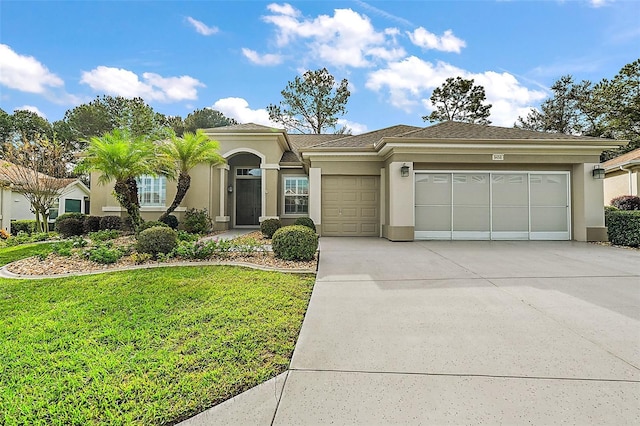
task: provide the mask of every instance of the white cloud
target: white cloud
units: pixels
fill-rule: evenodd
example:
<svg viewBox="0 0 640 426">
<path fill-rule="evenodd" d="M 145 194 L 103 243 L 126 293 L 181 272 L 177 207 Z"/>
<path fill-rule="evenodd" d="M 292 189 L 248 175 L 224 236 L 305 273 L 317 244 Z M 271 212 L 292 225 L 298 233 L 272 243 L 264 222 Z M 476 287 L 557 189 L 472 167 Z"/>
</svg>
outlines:
<svg viewBox="0 0 640 426">
<path fill-rule="evenodd" d="M 344 119 L 338 119 L 337 121 L 338 127 L 346 126 L 347 128 L 351 130 L 352 134 L 355 135 L 367 132 L 368 130 L 367 126 L 365 124 L 354 122 Z"/>
<path fill-rule="evenodd" d="M 282 126 L 270 120 L 267 110 L 263 108 L 254 110 L 249 107 L 249 103 L 245 99 L 236 97 L 225 98 L 220 99 L 213 104 L 212 108 L 221 112 L 226 116 L 230 118 L 233 118 L 242 124 L 245 123 L 252 123 L 281 128 Z"/>
<path fill-rule="evenodd" d="M 512 75 L 506 72 L 500 73 L 489 71 L 482 73 L 472 73 L 444 62 L 438 62 L 434 64 L 412 56 L 401 61 L 389 63 L 387 68 L 372 72 L 368 76 L 366 87 L 374 91 L 378 92 L 384 89 L 388 90 L 391 105 L 412 113 L 420 104 L 428 111 L 432 109 L 429 98 L 433 89 L 440 86 L 447 78 L 460 76 L 467 79 L 473 78 L 475 83 L 484 86 L 487 100 L 492 106 L 490 119 L 494 125 L 512 126 L 518 116 L 526 112 L 533 105 L 547 97 L 546 93 L 541 90 L 532 90 L 524 86 Z"/>
<path fill-rule="evenodd" d="M 262 17 L 265 22 L 273 24 L 276 28 L 276 41 L 279 47 L 284 47 L 297 40 L 302 40 L 307 43 L 307 49 L 312 57 L 322 63 L 339 66 L 364 67 L 372 65 L 372 61 L 381 60 L 396 60 L 406 55 L 404 49 L 396 45 L 395 38 L 398 32 L 392 29 L 388 29 L 382 32 L 377 32 L 371 23 L 369 18 L 350 9 L 335 9 L 333 16 L 321 15 L 313 19 L 302 18 L 300 13 L 288 4 L 282 5 L 271 4 L 268 8 L 273 14 Z"/>
<path fill-rule="evenodd" d="M 90 71 L 82 73 L 81 83 L 86 84 L 96 91 L 104 92 L 108 94 L 127 97 L 141 97 L 147 101 L 175 102 L 176 101 L 197 99 L 197 88 L 206 86 L 196 79 L 189 76 L 171 77 L 163 77 L 154 73 L 142 73 L 142 80 L 133 72 L 125 69 L 102 66 L 98 67 Z"/>
<path fill-rule="evenodd" d="M 216 27 L 212 27 L 208 26 L 202 22 L 191 17 L 187 17 L 186 19 L 188 23 L 192 25 L 197 32 L 202 35 L 207 36 L 215 34 L 219 32 L 219 29 Z"/>
<path fill-rule="evenodd" d="M 18 54 L 5 44 L 0 44 L 0 84 L 4 85 L 10 88 L 25 92 L 32 93 L 42 94 L 52 87 L 62 87 L 64 84 L 63 80 L 53 73 L 50 72 L 43 64 L 33 57 Z"/>
<path fill-rule="evenodd" d="M 438 36 L 430 32 L 422 27 L 420 27 L 412 32 L 406 32 L 413 44 L 426 49 L 433 49 L 441 51 L 460 53 L 461 49 L 466 46 L 466 42 L 463 40 L 456 37 L 451 30 L 446 30 L 442 36 Z"/>
<path fill-rule="evenodd" d="M 23 105 L 23 106 L 15 108 L 14 111 L 23 110 L 29 111 L 34 113 L 45 119 L 47 118 L 46 115 L 39 110 L 38 107 L 30 105 Z"/>
<path fill-rule="evenodd" d="M 243 55 L 253 63 L 257 65 L 269 66 L 273 66 L 282 63 L 283 59 L 282 55 L 274 54 L 265 54 L 261 55 L 255 51 L 247 48 L 243 48 L 242 51 Z"/>
<path fill-rule="evenodd" d="M 279 5 L 275 3 L 267 5 L 267 9 L 272 12 L 278 14 L 295 17 L 300 15 L 300 12 L 290 5 L 291 4 L 286 3 Z"/>
</svg>

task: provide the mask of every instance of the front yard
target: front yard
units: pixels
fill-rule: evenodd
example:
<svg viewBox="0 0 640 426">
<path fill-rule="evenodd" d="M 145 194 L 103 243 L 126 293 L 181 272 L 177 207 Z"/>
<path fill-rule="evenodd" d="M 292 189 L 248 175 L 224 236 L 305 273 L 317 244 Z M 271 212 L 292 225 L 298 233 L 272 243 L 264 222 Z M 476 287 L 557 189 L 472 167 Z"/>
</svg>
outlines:
<svg viewBox="0 0 640 426">
<path fill-rule="evenodd" d="M 68 278 L 36 280 L 0 280 L 0 423 L 8 425 L 29 424 L 173 424 L 254 386 L 286 370 L 306 311 L 315 276 L 262 271 L 228 266 L 171 267 Z"/>
</svg>

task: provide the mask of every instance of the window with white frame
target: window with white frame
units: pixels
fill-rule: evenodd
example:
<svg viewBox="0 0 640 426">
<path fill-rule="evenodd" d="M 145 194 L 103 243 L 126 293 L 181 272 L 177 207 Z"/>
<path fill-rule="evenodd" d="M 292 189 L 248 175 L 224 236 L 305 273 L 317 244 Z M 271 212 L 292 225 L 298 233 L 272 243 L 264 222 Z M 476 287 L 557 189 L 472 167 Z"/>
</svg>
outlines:
<svg viewBox="0 0 640 426">
<path fill-rule="evenodd" d="M 138 188 L 138 195 L 141 206 L 165 206 L 166 200 L 166 177 L 156 177 L 148 175 L 144 175 L 137 178 L 136 180 Z"/>
<path fill-rule="evenodd" d="M 308 208 L 309 190 L 308 177 L 304 176 L 284 176 L 284 215 L 304 215 L 308 214 Z"/>
</svg>

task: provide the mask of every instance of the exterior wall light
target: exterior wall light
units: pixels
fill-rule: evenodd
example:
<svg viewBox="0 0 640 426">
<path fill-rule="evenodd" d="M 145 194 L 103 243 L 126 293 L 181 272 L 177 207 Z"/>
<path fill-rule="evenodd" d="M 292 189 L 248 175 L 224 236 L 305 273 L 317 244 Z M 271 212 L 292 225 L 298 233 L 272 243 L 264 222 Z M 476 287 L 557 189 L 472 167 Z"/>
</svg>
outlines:
<svg viewBox="0 0 640 426">
<path fill-rule="evenodd" d="M 233 186 L 231 185 L 230 184 L 227 188 L 228 193 L 232 193 L 233 191 Z"/>
<path fill-rule="evenodd" d="M 409 165 L 408 167 L 405 163 L 400 169 L 401 175 L 401 177 L 408 177 L 409 175 Z"/>
<path fill-rule="evenodd" d="M 594 166 L 592 173 L 593 178 L 596 179 L 601 180 L 605 178 L 605 169 L 599 166 Z"/>
</svg>

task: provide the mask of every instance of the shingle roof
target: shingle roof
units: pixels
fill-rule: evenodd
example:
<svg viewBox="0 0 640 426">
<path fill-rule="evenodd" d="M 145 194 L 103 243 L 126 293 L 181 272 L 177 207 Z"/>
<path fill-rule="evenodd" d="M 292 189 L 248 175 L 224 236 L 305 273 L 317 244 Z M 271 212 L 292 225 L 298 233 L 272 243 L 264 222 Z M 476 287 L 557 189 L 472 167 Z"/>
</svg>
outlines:
<svg viewBox="0 0 640 426">
<path fill-rule="evenodd" d="M 357 135 L 349 136 L 342 136 L 336 139 L 321 143 L 313 146 L 313 148 L 373 148 L 375 143 L 384 137 L 396 137 L 404 134 L 408 132 L 420 129 L 419 127 L 404 125 L 396 125 L 389 127 Z"/>
<path fill-rule="evenodd" d="M 609 160 L 603 163 L 603 166 L 605 169 L 620 166 L 633 161 L 636 160 L 640 161 L 640 148 L 634 150 Z"/>
<path fill-rule="evenodd" d="M 451 121 L 447 121 L 435 125 L 419 129 L 400 136 L 410 138 L 439 139 L 487 140 L 537 140 L 546 139 L 569 140 L 601 140 L 601 138 L 568 135 L 560 133 L 554 133 L 533 131 L 516 128 L 509 128 Z"/>
</svg>

